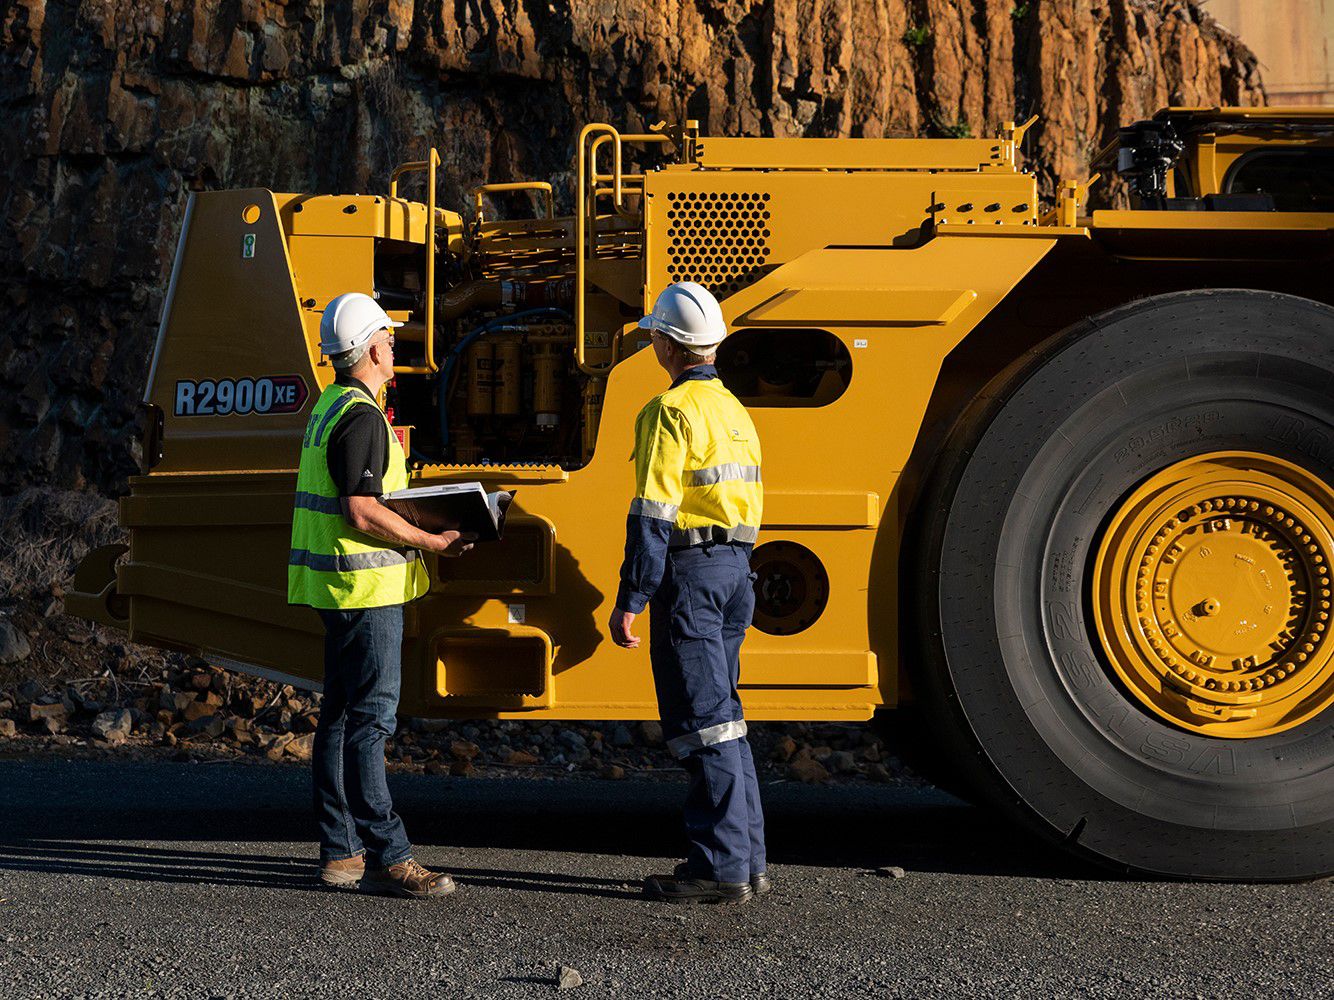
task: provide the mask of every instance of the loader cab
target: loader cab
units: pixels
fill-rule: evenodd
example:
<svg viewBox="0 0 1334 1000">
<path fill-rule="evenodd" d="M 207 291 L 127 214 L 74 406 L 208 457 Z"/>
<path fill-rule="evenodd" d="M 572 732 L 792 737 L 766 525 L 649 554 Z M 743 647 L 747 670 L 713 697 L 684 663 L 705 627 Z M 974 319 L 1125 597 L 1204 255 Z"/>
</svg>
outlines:
<svg viewBox="0 0 1334 1000">
<path fill-rule="evenodd" d="M 1116 140 L 1095 159 L 1096 166 L 1114 169 L 1129 186 L 1133 205 L 1141 210 L 1259 212 L 1326 212 L 1334 210 L 1334 109 L 1168 109 L 1148 120 L 1120 129 Z"/>
</svg>

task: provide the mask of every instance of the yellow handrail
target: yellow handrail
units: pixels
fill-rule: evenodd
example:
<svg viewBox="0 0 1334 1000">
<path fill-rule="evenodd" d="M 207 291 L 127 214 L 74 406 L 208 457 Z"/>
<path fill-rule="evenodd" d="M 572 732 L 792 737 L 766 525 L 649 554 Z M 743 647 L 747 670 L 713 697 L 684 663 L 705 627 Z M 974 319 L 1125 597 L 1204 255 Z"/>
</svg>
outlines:
<svg viewBox="0 0 1334 1000">
<path fill-rule="evenodd" d="M 473 189 L 476 216 L 476 220 L 479 224 L 483 222 L 483 197 L 488 194 L 529 190 L 536 190 L 545 193 L 546 219 L 554 219 L 554 197 L 552 184 L 542 181 L 520 181 L 518 182 L 504 182 L 483 184 Z"/>
<path fill-rule="evenodd" d="M 612 197 L 615 192 L 614 187 L 598 187 L 594 189 L 595 193 L 598 197 Z M 631 186 L 627 186 L 624 192 L 626 197 L 637 196 L 642 196 L 642 189 L 637 189 Z M 623 216 L 631 216 L 638 219 L 637 213 L 627 211 L 617 213 Z"/>
<path fill-rule="evenodd" d="M 594 366 L 587 363 L 585 348 L 585 309 L 584 305 L 587 261 L 590 250 L 595 253 L 597 199 L 599 195 L 596 151 L 607 141 L 613 142 L 613 173 L 609 176 L 613 183 L 612 193 L 614 209 L 619 213 L 625 213 L 622 165 L 622 142 L 673 144 L 672 136 L 659 133 L 622 135 L 612 126 L 602 123 L 590 123 L 580 131 L 577 150 L 577 188 L 575 256 L 575 340 L 576 366 L 583 373 L 595 376 L 604 375 L 609 366 Z M 589 147 L 588 138 L 596 133 L 598 137 Z"/>
<path fill-rule="evenodd" d="M 438 370 L 434 353 L 435 259 L 436 198 L 436 169 L 441 160 L 436 149 L 432 146 L 426 160 L 404 163 L 395 168 L 391 175 L 389 196 L 392 201 L 398 198 L 398 182 L 400 177 L 409 172 L 425 170 L 427 174 L 427 210 L 425 252 L 425 301 L 424 366 L 394 366 L 394 374 L 435 374 Z"/>
<path fill-rule="evenodd" d="M 392 171 L 390 179 L 389 198 L 398 199 L 398 180 L 404 175 L 411 172 L 428 170 L 428 161 L 412 161 L 401 164 Z"/>
<path fill-rule="evenodd" d="M 604 190 L 596 186 L 603 181 L 614 181 L 617 175 L 616 171 L 610 174 L 601 174 L 598 170 L 598 155 L 603 144 L 616 138 L 614 134 L 603 134 L 594 139 L 589 150 L 590 175 L 589 182 L 593 201 L 592 229 L 589 240 L 591 249 L 596 253 L 597 233 L 597 219 L 596 206 L 598 197 L 607 194 Z M 614 197 L 613 208 L 621 217 L 633 217 L 633 213 L 629 213 L 622 208 L 622 192 L 615 186 L 610 193 Z M 617 158 L 616 168 L 619 168 L 620 142 L 616 143 Z"/>
<path fill-rule="evenodd" d="M 600 136 L 592 144 L 589 158 L 592 168 L 592 181 L 594 185 L 607 181 L 613 181 L 614 207 L 619 214 L 625 215 L 634 213 L 628 213 L 625 206 L 623 181 L 638 180 L 642 183 L 644 174 L 625 174 L 622 169 L 622 155 L 621 144 L 627 142 L 650 143 L 650 142 L 671 143 L 672 139 L 666 135 L 657 133 L 649 134 L 631 134 L 619 135 L 614 133 Z M 609 174 L 600 174 L 597 169 L 597 156 L 602 143 L 615 139 L 613 173 Z"/>
<path fill-rule="evenodd" d="M 604 374 L 605 368 L 587 365 L 585 353 L 585 310 L 584 306 L 585 288 L 585 267 L 587 231 L 587 216 L 591 206 L 595 211 L 595 204 L 590 206 L 591 195 L 586 180 L 587 143 L 588 137 L 598 132 L 615 134 L 615 129 L 608 125 L 599 123 L 590 123 L 581 130 L 577 148 L 577 186 L 575 259 L 576 267 L 574 295 L 575 313 L 574 329 L 576 365 L 580 372 L 590 375 Z"/>
</svg>

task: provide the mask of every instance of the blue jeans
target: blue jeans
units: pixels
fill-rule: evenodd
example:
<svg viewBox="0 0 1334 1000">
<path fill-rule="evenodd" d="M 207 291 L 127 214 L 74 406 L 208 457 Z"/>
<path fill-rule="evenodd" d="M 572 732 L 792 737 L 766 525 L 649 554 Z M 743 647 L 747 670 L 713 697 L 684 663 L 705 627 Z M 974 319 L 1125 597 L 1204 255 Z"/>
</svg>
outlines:
<svg viewBox="0 0 1334 1000">
<path fill-rule="evenodd" d="M 371 866 L 384 867 L 406 860 L 412 852 L 402 820 L 394 811 L 386 780 L 385 742 L 393 735 L 400 692 L 403 609 L 399 606 L 349 611 L 318 611 L 326 629 L 323 698 L 313 749 L 314 806 L 320 832 L 321 862 L 347 859 L 364 853 Z"/>
<path fill-rule="evenodd" d="M 754 610 L 753 578 L 749 569 L 749 550 L 738 546 L 714 545 L 670 551 L 664 577 L 650 604 L 650 655 L 664 736 L 689 776 L 684 815 L 689 849 L 686 866 L 696 876 L 726 882 L 743 882 L 767 869 L 762 803 L 738 690 L 740 649 Z"/>
</svg>

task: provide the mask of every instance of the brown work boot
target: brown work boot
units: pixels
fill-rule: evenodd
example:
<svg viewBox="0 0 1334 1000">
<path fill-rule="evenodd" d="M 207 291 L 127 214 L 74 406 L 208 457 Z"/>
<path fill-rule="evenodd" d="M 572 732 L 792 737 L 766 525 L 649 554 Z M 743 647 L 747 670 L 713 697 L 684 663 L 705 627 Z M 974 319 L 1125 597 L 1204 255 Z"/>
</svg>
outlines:
<svg viewBox="0 0 1334 1000">
<path fill-rule="evenodd" d="M 342 889 L 355 888 L 362 878 L 365 871 L 364 855 L 357 855 L 350 858 L 330 861 L 324 863 L 321 868 L 320 877 L 322 883 L 328 887 Z"/>
<path fill-rule="evenodd" d="M 456 886 L 451 876 L 445 873 L 430 871 L 410 857 L 404 861 L 384 868 L 372 868 L 367 870 L 360 884 L 360 891 L 367 893 L 417 899 L 447 895 L 455 890 Z"/>
</svg>

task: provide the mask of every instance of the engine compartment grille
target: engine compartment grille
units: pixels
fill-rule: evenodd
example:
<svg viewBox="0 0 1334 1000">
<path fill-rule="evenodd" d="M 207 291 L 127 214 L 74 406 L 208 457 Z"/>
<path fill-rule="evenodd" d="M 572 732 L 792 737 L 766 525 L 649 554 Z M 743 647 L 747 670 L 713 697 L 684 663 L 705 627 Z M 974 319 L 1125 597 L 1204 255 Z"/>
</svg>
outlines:
<svg viewBox="0 0 1334 1000">
<path fill-rule="evenodd" d="M 669 281 L 694 281 L 704 286 L 721 299 L 753 283 L 769 271 L 770 194 L 761 192 L 695 192 L 669 192 L 667 266 Z"/>
</svg>

